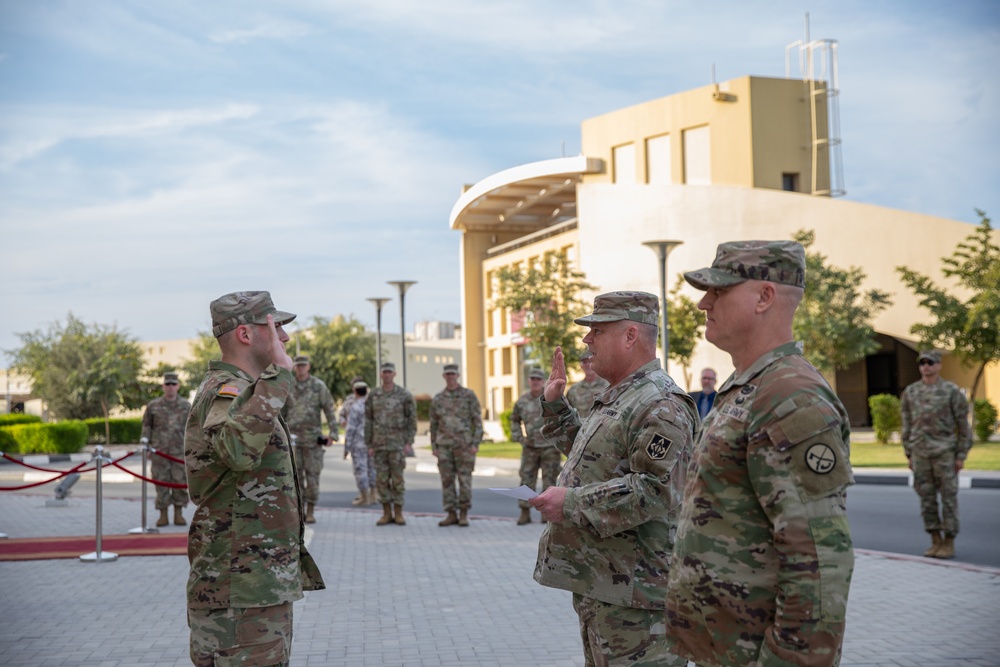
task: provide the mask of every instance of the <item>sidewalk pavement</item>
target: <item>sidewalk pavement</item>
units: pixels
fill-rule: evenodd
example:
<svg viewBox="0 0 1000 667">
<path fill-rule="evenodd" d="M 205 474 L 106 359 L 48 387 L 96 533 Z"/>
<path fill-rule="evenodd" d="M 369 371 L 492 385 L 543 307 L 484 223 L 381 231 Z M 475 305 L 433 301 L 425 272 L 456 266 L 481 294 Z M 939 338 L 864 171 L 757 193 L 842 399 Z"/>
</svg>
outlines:
<svg viewBox="0 0 1000 667">
<path fill-rule="evenodd" d="M 320 508 L 306 538 L 326 580 L 327 590 L 309 593 L 296 606 L 292 666 L 467 666 L 582 665 L 580 639 L 569 593 L 541 587 L 531 579 L 541 525 L 516 526 L 512 520 L 475 518 L 469 528 L 439 528 L 435 516 L 410 515 L 407 526 L 375 527 L 376 511 Z M 0 628 L 0 655 L 8 666 L 123 667 L 166 667 L 188 665 L 184 591 L 188 567 L 185 557 L 123 557 L 114 562 L 87 563 L 76 560 L 0 562 L 5 618 Z M 1000 570 L 859 550 L 852 586 L 842 665 L 852 667 L 996 665 L 1000 642 L 995 623 L 1000 616 Z M 93 499 L 70 499 L 68 507 L 45 507 L 46 495 L 8 493 L 0 496 L 0 531 L 14 537 L 93 534 L 96 510 Z M 139 524 L 140 504 L 137 500 L 105 499 L 103 516 L 104 534 L 121 534 Z M 186 531 L 170 525 L 164 531 Z"/>
</svg>

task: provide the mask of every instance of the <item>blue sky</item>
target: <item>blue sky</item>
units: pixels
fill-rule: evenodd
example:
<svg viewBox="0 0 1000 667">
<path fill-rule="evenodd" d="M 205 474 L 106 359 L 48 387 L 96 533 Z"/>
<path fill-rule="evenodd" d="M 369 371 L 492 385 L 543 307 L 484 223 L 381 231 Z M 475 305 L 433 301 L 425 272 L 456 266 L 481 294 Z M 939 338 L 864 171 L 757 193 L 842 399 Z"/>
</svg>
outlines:
<svg viewBox="0 0 1000 667">
<path fill-rule="evenodd" d="M 407 321 L 460 318 L 458 234 L 448 229 L 448 215 L 463 186 L 514 165 L 580 152 L 579 122 L 618 108 L 708 84 L 713 62 L 720 81 L 747 75 L 784 76 L 785 45 L 802 38 L 805 11 L 811 14 L 811 37 L 839 40 L 843 153 L 847 199 L 974 222 L 976 206 L 1000 216 L 1000 105 L 996 69 L 1000 61 L 1000 3 L 988 0 L 799 2 L 587 0 L 564 1 L 318 0 L 187 2 L 0 0 L 0 235 L 4 285 L 0 291 L 0 351 L 19 344 L 14 332 L 32 331 L 73 313 L 88 322 L 115 323 L 143 340 L 183 338 L 209 328 L 208 301 L 235 289 L 270 289 L 279 307 L 308 317 L 348 313 L 374 325 L 374 310 L 365 297 L 396 295 L 386 280 L 418 280 L 407 296 Z M 383 328 L 398 332 L 398 300 L 388 303 Z"/>
</svg>

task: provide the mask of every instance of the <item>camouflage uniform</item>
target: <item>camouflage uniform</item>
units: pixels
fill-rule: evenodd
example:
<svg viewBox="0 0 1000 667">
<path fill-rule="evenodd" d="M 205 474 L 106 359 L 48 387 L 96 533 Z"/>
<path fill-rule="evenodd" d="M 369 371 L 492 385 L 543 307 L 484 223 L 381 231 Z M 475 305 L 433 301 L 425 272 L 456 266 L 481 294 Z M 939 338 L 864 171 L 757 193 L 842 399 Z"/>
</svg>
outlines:
<svg viewBox="0 0 1000 667">
<path fill-rule="evenodd" d="M 341 409 L 341 421 L 344 425 L 345 431 L 345 448 L 351 459 L 354 478 L 359 491 L 364 492 L 370 490 L 374 491 L 376 484 L 376 472 L 373 462 L 369 460 L 368 451 L 365 441 L 365 405 L 367 397 L 359 397 L 353 394 L 345 402 Z"/>
<path fill-rule="evenodd" d="M 365 415 L 364 436 L 367 447 L 374 452 L 374 464 L 376 472 L 376 489 L 381 503 L 403 506 L 405 491 L 404 471 L 406 466 L 404 446 L 413 442 L 417 426 L 415 402 L 411 392 L 396 383 L 389 393 L 380 386 L 374 389 L 365 403 Z"/>
<path fill-rule="evenodd" d="M 198 391 L 185 429 L 185 459 L 191 499 L 197 504 L 188 537 L 190 572 L 187 584 L 188 623 L 191 629 L 191 658 L 196 667 L 218 664 L 287 665 L 291 648 L 292 602 L 303 597 L 303 591 L 325 589 L 321 574 L 305 547 L 302 503 L 298 495 L 289 434 L 280 413 L 294 378 L 288 370 L 270 364 L 255 381 L 243 370 L 226 362 L 212 361 Z M 268 292 L 242 292 L 224 296 L 212 304 L 213 330 L 217 338 L 242 323 L 257 323 L 270 313 L 278 323 L 288 322 L 295 316 L 275 310 Z"/>
<path fill-rule="evenodd" d="M 529 390 L 516 401 L 511 414 L 511 439 L 523 445 L 519 472 L 521 484 L 536 489 L 538 474 L 540 469 L 542 478 L 542 491 L 556 484 L 562 467 L 562 456 L 558 449 L 546 441 L 542 433 L 544 422 L 541 403 L 541 396 L 533 396 Z M 522 510 L 531 508 L 527 501 L 519 500 L 519 506 Z"/>
<path fill-rule="evenodd" d="M 148 404 L 143 415 L 141 437 L 148 441 L 152 447 L 159 451 L 179 459 L 184 457 L 184 436 L 185 426 L 191 407 L 190 402 L 179 396 L 172 402 L 161 396 L 155 399 Z M 157 481 L 178 484 L 187 484 L 183 463 L 176 463 L 153 453 L 150 460 L 151 466 L 151 478 Z M 155 508 L 162 510 L 167 509 L 172 505 L 176 507 L 184 507 L 189 503 L 188 489 L 156 486 Z"/>
<path fill-rule="evenodd" d="M 667 595 L 668 640 L 675 652 L 705 667 L 729 665 L 797 665 L 805 667 L 839 665 L 845 625 L 845 613 L 854 560 L 846 509 L 846 488 L 854 482 L 849 459 L 849 421 L 842 404 L 821 375 L 802 356 L 802 343 L 788 342 L 761 356 L 740 374 L 731 376 L 720 390 L 704 423 L 688 471 Z M 804 250 L 796 243 L 743 242 L 721 245 L 716 262 L 729 277 L 754 273 L 759 279 L 795 286 L 804 284 Z M 711 269 L 684 275 L 699 290 L 730 283 L 727 279 L 716 281 Z M 758 265 L 771 251 L 779 256 L 767 272 Z"/>
<path fill-rule="evenodd" d="M 590 414 L 596 398 L 609 386 L 607 381 L 599 377 L 591 382 L 584 379 L 572 385 L 568 390 L 566 394 L 567 400 L 571 407 L 575 408 L 579 414 L 581 420 L 586 419 Z"/>
<path fill-rule="evenodd" d="M 338 425 L 332 396 L 324 382 L 311 374 L 305 381 L 300 382 L 296 380 L 293 384 L 282 413 L 291 434 L 295 436 L 294 457 L 300 486 L 299 493 L 304 502 L 315 504 L 319 498 L 319 480 L 324 464 L 325 447 L 319 440 L 324 437 L 322 431 L 321 413 L 325 414 L 329 428 L 331 439 L 335 441 L 339 438 Z"/>
<path fill-rule="evenodd" d="M 972 434 L 968 419 L 968 402 L 957 385 L 939 378 L 934 384 L 927 384 L 921 380 L 910 385 L 904 390 L 901 401 L 902 417 L 902 439 L 905 452 L 912 466 L 914 477 L 914 488 L 920 499 L 921 511 L 925 529 L 929 532 L 943 531 L 946 537 L 955 537 L 959 531 L 958 507 L 957 500 L 959 475 L 955 468 L 956 459 L 964 462 L 972 445 Z M 941 497 L 941 514 L 938 507 L 938 493 Z"/>
<path fill-rule="evenodd" d="M 477 450 L 482 438 L 483 430 L 480 404 L 474 392 L 470 389 L 460 386 L 452 392 L 446 388 L 433 398 L 430 410 L 430 429 L 432 449 L 437 457 L 443 492 L 443 507 L 446 512 L 470 509 L 472 500 L 472 478 Z M 456 497 L 456 478 L 459 492 Z"/>
</svg>

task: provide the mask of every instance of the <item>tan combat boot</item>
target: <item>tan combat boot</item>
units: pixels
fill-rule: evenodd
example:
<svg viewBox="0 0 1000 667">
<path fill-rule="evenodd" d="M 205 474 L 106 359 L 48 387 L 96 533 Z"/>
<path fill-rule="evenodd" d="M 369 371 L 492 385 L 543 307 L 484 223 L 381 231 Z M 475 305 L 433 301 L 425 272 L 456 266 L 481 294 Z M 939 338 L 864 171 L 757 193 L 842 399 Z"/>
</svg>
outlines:
<svg viewBox="0 0 1000 667">
<path fill-rule="evenodd" d="M 393 520 L 396 525 L 406 525 L 406 522 L 403 516 L 402 509 L 403 511 L 403 506 L 399 504 L 394 504 L 394 515 Z"/>
<path fill-rule="evenodd" d="M 376 496 L 376 491 L 373 487 L 368 490 L 368 493 L 366 505 L 373 505 L 378 504 L 378 500 Z"/>
<path fill-rule="evenodd" d="M 367 504 L 367 491 L 360 491 L 358 495 L 351 501 L 352 506 L 361 506 Z"/>
<path fill-rule="evenodd" d="M 946 533 L 940 546 L 933 556 L 939 559 L 952 559 L 955 555 L 955 550 L 954 543 L 955 537 L 947 534 Z"/>
<path fill-rule="evenodd" d="M 468 510 L 462 508 L 459 512 L 458 526 L 463 527 L 468 527 L 469 525 L 468 514 Z"/>
<path fill-rule="evenodd" d="M 527 524 L 531 522 L 530 512 L 530 508 L 522 508 L 520 515 L 517 521 L 517 525 L 523 525 Z"/>
<path fill-rule="evenodd" d="M 391 512 L 391 505 L 388 503 L 383 503 L 383 516 L 377 520 L 376 525 L 381 526 L 386 525 L 393 522 L 393 518 Z"/>
<path fill-rule="evenodd" d="M 161 527 L 169 525 L 168 508 L 160 508 L 160 516 L 156 523 L 156 526 Z"/>
<path fill-rule="evenodd" d="M 932 540 L 932 545 L 924 554 L 925 557 L 938 557 L 937 554 L 942 544 L 942 539 L 940 531 L 928 531 Z"/>
<path fill-rule="evenodd" d="M 182 514 L 182 506 L 174 506 L 174 525 L 181 526 L 188 525 Z"/>
<path fill-rule="evenodd" d="M 304 523 L 312 524 L 316 522 L 314 514 L 315 503 L 307 503 L 306 515 L 304 519 Z"/>
<path fill-rule="evenodd" d="M 454 510 L 450 510 L 445 518 L 438 523 L 439 526 L 444 527 L 458 524 L 459 520 Z"/>
</svg>

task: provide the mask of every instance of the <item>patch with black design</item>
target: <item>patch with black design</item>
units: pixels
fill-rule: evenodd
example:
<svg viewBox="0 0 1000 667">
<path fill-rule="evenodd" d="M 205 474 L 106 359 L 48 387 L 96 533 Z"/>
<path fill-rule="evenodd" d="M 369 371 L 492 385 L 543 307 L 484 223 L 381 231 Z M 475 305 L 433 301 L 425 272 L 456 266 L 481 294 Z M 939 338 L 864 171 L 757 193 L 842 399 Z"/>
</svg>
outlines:
<svg viewBox="0 0 1000 667">
<path fill-rule="evenodd" d="M 651 460 L 661 460 L 665 459 L 672 443 L 671 440 L 660 434 L 653 434 L 649 442 L 646 447 L 646 452 Z"/>
<path fill-rule="evenodd" d="M 814 472 L 821 475 L 827 475 L 835 469 L 837 461 L 836 453 L 829 445 L 822 443 L 817 443 L 809 446 L 805 452 L 805 462 L 807 467 Z"/>
<path fill-rule="evenodd" d="M 749 395 L 757 388 L 753 385 L 745 385 L 741 388 L 740 393 L 744 395 Z"/>
</svg>

